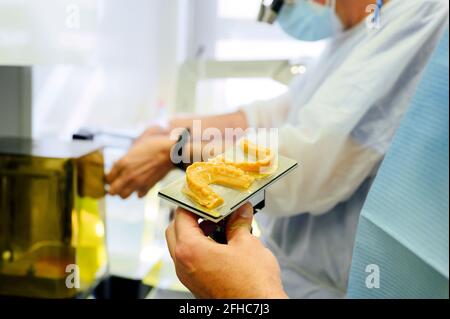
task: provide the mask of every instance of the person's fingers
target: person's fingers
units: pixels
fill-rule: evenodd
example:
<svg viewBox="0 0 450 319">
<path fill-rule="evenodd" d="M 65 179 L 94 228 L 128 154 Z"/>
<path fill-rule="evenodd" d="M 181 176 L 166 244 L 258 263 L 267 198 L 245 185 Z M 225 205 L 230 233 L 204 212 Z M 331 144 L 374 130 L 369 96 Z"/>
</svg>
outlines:
<svg viewBox="0 0 450 319">
<path fill-rule="evenodd" d="M 165 177 L 166 173 L 166 172 L 160 170 L 155 173 L 156 174 L 146 173 L 147 177 L 144 177 L 142 181 L 138 184 L 138 190 L 137 188 L 138 196 L 139 198 L 143 198 L 155 185 L 158 182 Z"/>
<path fill-rule="evenodd" d="M 193 239 L 206 239 L 204 234 L 199 225 L 198 221 L 199 217 L 192 213 L 191 213 L 184 209 L 178 208 L 175 213 L 175 217 L 174 221 L 175 229 L 176 239 L 186 241 Z"/>
<path fill-rule="evenodd" d="M 110 185 L 109 192 L 112 195 L 117 195 L 121 193 L 124 188 L 129 182 L 131 178 L 131 177 L 127 172 L 126 168 L 118 162 L 117 167 L 117 171 L 113 169 L 117 166 L 115 165 L 108 176 L 109 181 Z"/>
<path fill-rule="evenodd" d="M 252 224 L 253 216 L 253 207 L 248 203 L 238 209 L 230 218 L 227 223 L 226 232 L 227 240 L 230 245 L 235 241 L 249 236 L 251 233 Z"/>
<path fill-rule="evenodd" d="M 110 171 L 106 176 L 105 179 L 108 184 L 111 184 L 120 174 L 123 168 L 122 162 L 119 159 L 119 161 L 115 163 Z"/>
<path fill-rule="evenodd" d="M 165 233 L 167 245 L 169 250 L 169 252 L 173 260 L 176 261 L 175 256 L 176 238 L 175 231 L 174 222 L 171 222 L 167 228 Z"/>
<path fill-rule="evenodd" d="M 114 180 L 110 186 L 109 191 L 110 194 L 113 195 L 117 195 L 121 193 L 121 192 L 128 183 L 129 181 L 129 176 L 122 174 L 122 175 Z"/>
<path fill-rule="evenodd" d="M 135 190 L 136 189 L 132 186 L 126 186 L 120 191 L 118 195 L 123 199 L 127 199 Z"/>
<path fill-rule="evenodd" d="M 164 177 L 156 176 L 149 176 L 151 177 L 147 179 L 141 184 L 139 189 L 137 190 L 139 199 L 140 198 L 143 198 L 155 185 L 155 184 L 163 178 Z"/>
<path fill-rule="evenodd" d="M 123 169 L 120 175 L 110 186 L 109 191 L 111 195 L 119 195 L 124 196 L 129 191 L 130 187 L 132 190 L 130 194 L 129 193 L 127 197 L 135 190 L 143 185 L 139 185 L 139 184 L 143 178 L 142 177 L 147 171 L 151 170 L 152 163 L 148 163 L 136 169 L 132 168 Z"/>
<path fill-rule="evenodd" d="M 151 171 L 149 172 L 145 172 L 139 176 L 136 175 L 138 174 L 133 174 L 130 178 L 127 184 L 123 186 L 123 188 L 120 194 L 122 198 L 127 198 L 134 192 L 144 187 L 146 187 L 150 188 L 154 186 L 155 182 L 151 177 Z M 146 175 L 150 175 L 150 178 L 147 178 Z"/>
<path fill-rule="evenodd" d="M 146 186 L 138 190 L 138 197 L 141 198 L 145 197 L 146 195 L 152 187 L 153 186 Z"/>
</svg>

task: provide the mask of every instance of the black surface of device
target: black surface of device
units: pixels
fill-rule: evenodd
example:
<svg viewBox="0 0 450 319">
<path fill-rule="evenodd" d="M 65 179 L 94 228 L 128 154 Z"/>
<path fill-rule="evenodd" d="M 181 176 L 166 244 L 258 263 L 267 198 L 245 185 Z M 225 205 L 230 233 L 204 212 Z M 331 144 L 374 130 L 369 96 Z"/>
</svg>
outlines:
<svg viewBox="0 0 450 319">
<path fill-rule="evenodd" d="M 230 216 L 217 223 L 212 222 L 207 220 L 203 220 L 200 224 L 200 226 L 205 234 L 205 235 L 210 237 L 218 243 L 227 244 L 226 229 L 227 224 L 228 220 L 231 216 Z M 265 207 L 265 190 L 263 193 L 263 198 L 253 205 L 253 214 L 255 215 Z"/>
</svg>

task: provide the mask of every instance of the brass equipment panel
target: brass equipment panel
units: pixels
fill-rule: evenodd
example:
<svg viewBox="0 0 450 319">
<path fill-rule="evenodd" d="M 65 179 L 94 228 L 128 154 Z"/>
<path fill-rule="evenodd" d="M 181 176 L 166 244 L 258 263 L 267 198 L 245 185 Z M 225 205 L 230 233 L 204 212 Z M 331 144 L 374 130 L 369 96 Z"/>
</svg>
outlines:
<svg viewBox="0 0 450 319">
<path fill-rule="evenodd" d="M 0 138 L 0 295 L 45 298 L 70 298 L 86 294 L 106 273 L 108 261 L 105 238 L 104 166 L 102 150 L 89 142 L 34 141 L 25 139 Z"/>
</svg>

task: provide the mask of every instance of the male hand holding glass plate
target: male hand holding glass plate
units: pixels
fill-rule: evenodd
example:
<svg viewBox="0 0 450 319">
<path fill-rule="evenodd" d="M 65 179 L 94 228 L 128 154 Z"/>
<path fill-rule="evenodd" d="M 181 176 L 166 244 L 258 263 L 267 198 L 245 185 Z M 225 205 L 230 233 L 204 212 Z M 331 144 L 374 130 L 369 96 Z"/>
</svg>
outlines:
<svg viewBox="0 0 450 319">
<path fill-rule="evenodd" d="M 259 174 L 251 174 L 256 177 L 254 181 L 247 189 L 233 188 L 215 184 L 209 185 L 215 193 L 224 199 L 224 203 L 218 207 L 210 209 L 200 204 L 190 197 L 186 195 L 186 177 L 183 177 L 173 182 L 163 189 L 159 191 L 158 195 L 162 198 L 177 205 L 182 208 L 197 215 L 200 219 L 205 220 L 200 224 L 204 224 L 206 220 L 209 224 L 213 223 L 217 226 L 214 232 L 205 234 L 219 242 L 226 243 L 225 233 L 224 235 L 227 217 L 237 210 L 247 202 L 251 203 L 255 213 L 264 208 L 265 202 L 265 189 L 277 181 L 297 167 L 298 163 L 291 159 L 278 155 L 277 142 L 273 143 L 273 138 L 265 138 L 266 135 L 252 134 L 241 139 L 234 145 L 226 150 L 224 154 L 209 161 L 215 162 L 218 158 L 227 163 L 236 164 L 239 168 L 239 163 L 246 163 L 251 164 L 257 162 L 257 154 L 245 153 L 242 146 L 247 140 L 257 147 L 272 151 L 273 156 L 269 166 L 262 168 Z"/>
</svg>

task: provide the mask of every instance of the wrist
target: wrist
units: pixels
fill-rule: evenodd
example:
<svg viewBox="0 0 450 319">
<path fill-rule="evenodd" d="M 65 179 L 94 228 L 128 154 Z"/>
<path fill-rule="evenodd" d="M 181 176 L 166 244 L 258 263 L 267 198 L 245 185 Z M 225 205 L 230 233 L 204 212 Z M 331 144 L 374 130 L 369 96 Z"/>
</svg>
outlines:
<svg viewBox="0 0 450 319">
<path fill-rule="evenodd" d="M 177 130 L 181 128 L 186 128 L 190 130 L 192 133 L 193 126 L 193 119 L 191 118 L 186 118 L 180 117 L 178 118 L 173 118 L 168 121 L 167 126 L 167 130 L 169 133 L 169 134 L 175 130 Z"/>
<path fill-rule="evenodd" d="M 176 141 L 174 141 L 168 137 L 162 137 L 157 140 L 153 139 L 152 143 L 159 143 L 160 147 L 159 148 L 159 156 L 160 160 L 166 164 L 163 166 L 167 168 L 167 170 L 171 170 L 174 166 L 172 159 L 171 152 L 173 147 L 176 143 Z"/>
</svg>

